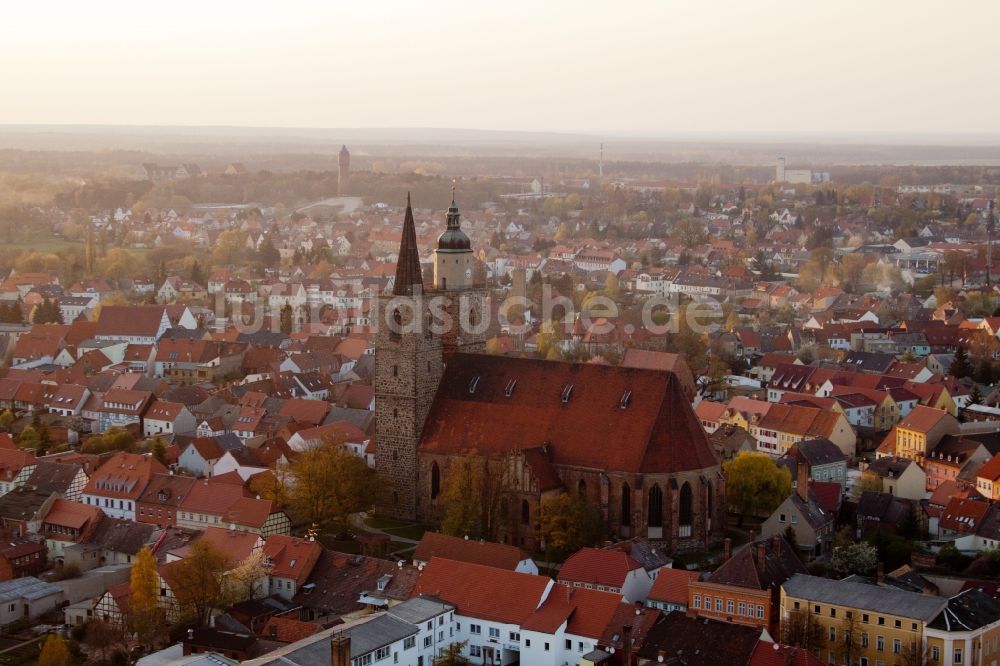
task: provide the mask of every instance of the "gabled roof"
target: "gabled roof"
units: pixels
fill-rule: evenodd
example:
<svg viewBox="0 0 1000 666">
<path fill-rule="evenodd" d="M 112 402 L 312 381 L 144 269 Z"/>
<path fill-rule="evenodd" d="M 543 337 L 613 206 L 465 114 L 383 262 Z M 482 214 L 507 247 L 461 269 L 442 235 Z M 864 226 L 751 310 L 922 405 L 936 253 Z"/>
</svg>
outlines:
<svg viewBox="0 0 1000 666">
<path fill-rule="evenodd" d="M 947 601 L 940 598 L 878 585 L 841 580 L 833 580 L 800 573 L 794 576 L 782 585 L 786 594 L 791 597 L 874 612 L 926 621 L 930 621 L 947 605 Z"/>
<path fill-rule="evenodd" d="M 271 535 L 265 540 L 263 551 L 270 568 L 269 573 L 270 577 L 277 577 L 296 580 L 296 589 L 307 580 L 323 551 L 323 547 L 317 542 L 302 538 L 283 535 Z"/>
<path fill-rule="evenodd" d="M 458 612 L 465 616 L 519 625 L 525 622 L 536 610 L 553 582 L 550 578 L 435 557 L 425 566 L 412 595 L 428 594 L 455 605 Z"/>
<path fill-rule="evenodd" d="M 717 584 L 728 585 L 758 590 L 769 590 L 781 584 L 797 573 L 804 573 L 806 569 L 789 544 L 781 536 L 771 538 L 761 539 L 743 546 L 734 552 L 729 560 L 723 563 L 717 570 L 706 576 L 704 580 Z M 765 560 L 761 562 L 761 549 Z"/>
<path fill-rule="evenodd" d="M 899 423 L 897 427 L 924 433 L 928 432 L 940 423 L 946 417 L 953 418 L 944 410 L 934 408 L 923 405 L 916 405 L 903 420 Z"/>
<path fill-rule="evenodd" d="M 681 605 L 686 607 L 688 603 L 688 592 L 690 582 L 698 580 L 700 574 L 696 571 L 690 571 L 683 569 L 667 568 L 660 570 L 648 595 L 648 599 L 670 604 Z"/>
<path fill-rule="evenodd" d="M 596 639 L 600 637 L 622 604 L 620 595 L 611 593 L 570 587 L 562 584 L 555 584 L 550 590 L 545 600 L 521 625 L 522 630 L 534 631 L 552 634 L 557 632 L 564 622 L 567 622 L 566 632 L 573 635 L 588 637 Z"/>
<path fill-rule="evenodd" d="M 164 319 L 165 311 L 163 306 L 134 306 L 102 305 L 98 319 L 96 331 L 96 336 L 147 337 L 155 337 L 159 331 L 161 323 Z"/>
<path fill-rule="evenodd" d="M 700 470 L 717 467 L 720 463 L 673 373 L 595 364 L 580 364 L 465 353 L 448 363 L 425 424 L 420 445 L 421 450 L 432 453 L 476 452 L 490 456 L 509 451 L 511 447 L 526 448 L 547 444 L 554 465 L 574 465 L 606 470 L 657 473 Z M 606 433 L 616 433 L 617 446 L 608 447 Z"/>
<path fill-rule="evenodd" d="M 466 539 L 429 531 L 424 533 L 412 556 L 414 562 L 428 562 L 435 557 L 442 557 L 453 560 L 511 570 L 515 570 L 521 561 L 531 557 L 528 553 L 514 546 L 472 539 Z"/>
<path fill-rule="evenodd" d="M 558 577 L 559 582 L 582 583 L 622 588 L 629 573 L 637 569 L 641 569 L 642 565 L 625 552 L 590 548 L 583 548 L 567 558 L 560 569 Z"/>
</svg>

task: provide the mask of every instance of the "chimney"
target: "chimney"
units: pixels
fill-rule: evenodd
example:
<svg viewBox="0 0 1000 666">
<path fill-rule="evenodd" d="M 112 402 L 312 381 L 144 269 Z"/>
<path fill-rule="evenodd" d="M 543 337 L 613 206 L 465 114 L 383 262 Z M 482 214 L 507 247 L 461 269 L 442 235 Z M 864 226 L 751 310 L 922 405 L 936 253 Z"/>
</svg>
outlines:
<svg viewBox="0 0 1000 666">
<path fill-rule="evenodd" d="M 766 540 L 757 545 L 757 550 L 758 568 L 761 573 L 764 573 L 765 569 L 766 561 Z"/>
<path fill-rule="evenodd" d="M 724 562 L 729 560 L 732 555 L 732 539 L 727 536 L 724 540 Z"/>
<path fill-rule="evenodd" d="M 749 530 L 748 541 L 749 544 L 753 544 L 755 540 L 756 536 L 755 531 L 753 530 Z"/>
<path fill-rule="evenodd" d="M 334 635 L 331 641 L 331 661 L 330 666 L 351 666 L 351 643 L 350 636 L 343 633 L 339 633 Z"/>
<path fill-rule="evenodd" d="M 780 555 L 781 551 L 781 547 L 782 537 L 776 534 L 772 538 L 772 550 L 776 555 Z"/>
<path fill-rule="evenodd" d="M 627 624 L 622 627 L 622 640 L 624 656 L 624 662 L 625 666 L 631 666 L 632 662 L 632 626 Z"/>
<path fill-rule="evenodd" d="M 883 562 L 879 561 L 877 567 L 876 580 L 877 584 L 882 584 L 884 579 L 884 566 Z"/>
<path fill-rule="evenodd" d="M 799 460 L 796 466 L 797 468 L 797 476 L 796 489 L 799 496 L 803 501 L 808 502 L 809 476 L 809 469 L 807 464 L 803 461 Z"/>
</svg>

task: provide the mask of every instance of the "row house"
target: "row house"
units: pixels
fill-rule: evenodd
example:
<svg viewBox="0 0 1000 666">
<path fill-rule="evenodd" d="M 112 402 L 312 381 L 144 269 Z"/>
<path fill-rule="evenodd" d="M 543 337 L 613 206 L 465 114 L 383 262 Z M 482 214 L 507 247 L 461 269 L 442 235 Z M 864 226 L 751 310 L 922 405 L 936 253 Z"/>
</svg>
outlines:
<svg viewBox="0 0 1000 666">
<path fill-rule="evenodd" d="M 749 424 L 749 432 L 757 441 L 758 449 L 776 456 L 784 455 L 794 443 L 811 439 L 822 438 L 832 441 L 846 456 L 853 457 L 856 453 L 857 436 L 843 413 L 810 407 L 779 403 L 771 406 L 764 415 Z"/>
<path fill-rule="evenodd" d="M 268 574 L 267 591 L 269 595 L 276 595 L 290 601 L 299 589 L 305 585 L 323 550 L 322 546 L 314 540 L 277 534 L 267 536 L 263 550 Z"/>
<path fill-rule="evenodd" d="M 39 461 L 32 453 L 18 448 L 0 448 L 0 495 L 5 494 L 18 487 L 25 484 L 37 467 Z"/>
<path fill-rule="evenodd" d="M 688 585 L 688 613 L 696 617 L 758 627 L 773 635 L 777 634 L 781 620 L 779 610 L 779 587 L 795 575 L 805 573 L 805 568 L 798 556 L 782 536 L 755 540 L 752 533 L 750 542 L 730 554 L 730 541 L 726 539 L 725 561 L 717 570 Z"/>
<path fill-rule="evenodd" d="M 144 416 L 143 423 L 143 433 L 145 437 L 153 437 L 161 435 L 171 436 L 178 434 L 188 434 L 193 432 L 197 426 L 196 419 L 186 406 L 180 403 L 161 401 L 151 403 Z"/>
<path fill-rule="evenodd" d="M 138 522 L 154 524 L 160 528 L 172 527 L 176 526 L 179 507 L 197 480 L 188 476 L 170 474 L 153 474 L 149 482 L 137 500 L 137 514 L 136 518 Z"/>
<path fill-rule="evenodd" d="M 240 532 L 255 533 L 265 538 L 273 534 L 289 534 L 290 522 L 286 514 L 273 506 L 272 502 L 250 497 L 242 485 L 204 480 L 194 484 L 180 503 L 176 516 L 176 526 L 194 529 L 204 529 L 208 527 L 224 527 Z"/>
<path fill-rule="evenodd" d="M 64 383 L 57 386 L 47 388 L 46 398 L 48 412 L 66 417 L 79 416 L 84 406 L 91 395 L 90 390 L 85 386 L 69 383 Z"/>
<path fill-rule="evenodd" d="M 557 584 L 549 578 L 435 557 L 425 566 L 413 594 L 432 594 L 439 599 L 454 606 L 454 637 L 446 642 L 463 644 L 461 658 L 477 663 L 513 663 L 550 664 L 579 663 L 581 659 L 595 649 L 622 603 L 619 595 Z"/>
<path fill-rule="evenodd" d="M 148 391 L 139 391 L 116 388 L 112 388 L 105 393 L 100 405 L 96 410 L 97 419 L 93 426 L 94 432 L 102 433 L 114 428 L 126 428 L 131 425 L 135 425 L 141 428 L 143 416 L 149 407 L 153 399 L 153 394 Z"/>
<path fill-rule="evenodd" d="M 114 455 L 94 472 L 83 491 L 83 503 L 100 508 L 108 516 L 136 521 L 137 502 L 154 474 L 164 474 L 167 470 L 160 462 L 149 456 L 121 452 Z"/>
</svg>

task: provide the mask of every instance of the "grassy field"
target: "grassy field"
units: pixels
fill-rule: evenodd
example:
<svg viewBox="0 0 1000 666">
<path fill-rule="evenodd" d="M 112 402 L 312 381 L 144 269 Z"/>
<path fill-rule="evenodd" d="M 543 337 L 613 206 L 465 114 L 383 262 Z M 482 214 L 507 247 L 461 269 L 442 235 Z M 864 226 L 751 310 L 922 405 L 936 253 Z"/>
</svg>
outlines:
<svg viewBox="0 0 1000 666">
<path fill-rule="evenodd" d="M 420 540 L 428 528 L 424 525 L 380 517 L 368 516 L 365 521 L 366 525 L 371 528 L 381 530 L 392 536 L 415 540 Z"/>
</svg>

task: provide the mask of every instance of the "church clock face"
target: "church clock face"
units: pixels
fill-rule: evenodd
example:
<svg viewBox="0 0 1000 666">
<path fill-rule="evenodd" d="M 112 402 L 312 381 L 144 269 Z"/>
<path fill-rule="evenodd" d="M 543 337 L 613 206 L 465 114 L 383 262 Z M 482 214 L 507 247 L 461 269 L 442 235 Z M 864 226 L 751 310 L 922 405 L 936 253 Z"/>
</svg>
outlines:
<svg viewBox="0 0 1000 666">
<path fill-rule="evenodd" d="M 471 267 L 468 267 L 465 272 L 465 276 L 467 280 L 472 278 L 472 271 Z"/>
</svg>

